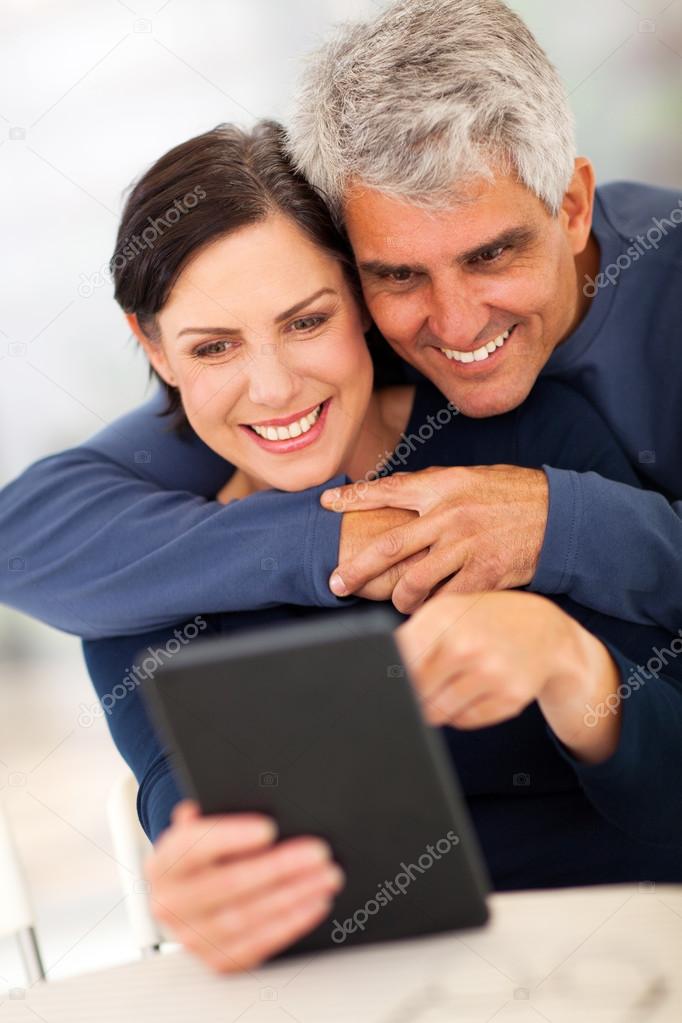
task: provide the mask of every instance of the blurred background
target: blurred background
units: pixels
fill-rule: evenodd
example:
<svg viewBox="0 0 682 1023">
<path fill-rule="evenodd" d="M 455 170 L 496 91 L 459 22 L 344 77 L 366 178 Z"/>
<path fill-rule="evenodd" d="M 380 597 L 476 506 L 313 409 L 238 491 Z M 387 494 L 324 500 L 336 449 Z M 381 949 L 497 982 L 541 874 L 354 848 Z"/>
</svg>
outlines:
<svg viewBox="0 0 682 1023">
<path fill-rule="evenodd" d="M 0 487 L 33 461 L 79 442 L 143 400 L 148 393 L 146 364 L 130 337 L 108 285 L 88 285 L 111 256 L 124 190 L 139 173 L 176 143 L 230 119 L 246 125 L 264 114 L 285 120 L 302 58 L 339 20 L 370 15 L 384 5 L 370 0 L 130 0 L 0 0 L 0 231 L 3 253 L 0 299 Z M 106 791 L 122 767 L 102 719 L 82 714 L 93 703 L 77 640 L 0 606 L 0 796 L 9 811 L 34 892 L 46 963 L 54 978 L 129 958 L 135 953 L 126 925 L 104 814 Z M 579 151 L 594 160 L 599 180 L 638 179 L 673 187 L 682 185 L 680 72 L 682 68 L 682 0 L 511 0 L 563 75 L 577 119 Z M 0 940 L 0 989 L 23 982 L 11 943 Z"/>
</svg>

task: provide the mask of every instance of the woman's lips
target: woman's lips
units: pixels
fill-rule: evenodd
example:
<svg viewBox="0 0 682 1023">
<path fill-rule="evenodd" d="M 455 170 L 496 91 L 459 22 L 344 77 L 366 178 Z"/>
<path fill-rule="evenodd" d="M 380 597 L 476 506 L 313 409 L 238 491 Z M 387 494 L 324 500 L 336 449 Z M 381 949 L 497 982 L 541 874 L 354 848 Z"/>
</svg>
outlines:
<svg viewBox="0 0 682 1023">
<path fill-rule="evenodd" d="M 328 409 L 332 399 L 325 400 L 322 404 L 320 414 L 312 427 L 306 432 L 297 437 L 281 440 L 269 440 L 258 435 L 251 427 L 240 424 L 240 428 L 259 446 L 264 450 L 276 454 L 286 454 L 300 450 L 315 442 L 322 433 L 326 420 Z"/>
</svg>

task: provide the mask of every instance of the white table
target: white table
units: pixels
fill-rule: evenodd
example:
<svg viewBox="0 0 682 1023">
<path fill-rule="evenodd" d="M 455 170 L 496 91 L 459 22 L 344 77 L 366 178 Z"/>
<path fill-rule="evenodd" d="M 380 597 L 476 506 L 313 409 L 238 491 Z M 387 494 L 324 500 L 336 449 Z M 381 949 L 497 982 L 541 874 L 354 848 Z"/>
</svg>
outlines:
<svg viewBox="0 0 682 1023">
<path fill-rule="evenodd" d="M 36 985 L 19 998 L 0 994 L 0 1023 L 267 1023 L 490 1023 L 674 1023 L 682 1022 L 682 886 L 620 886 L 498 895 L 491 898 L 492 923 L 483 930 L 292 958 L 240 976 L 215 976 L 182 950 L 70 980 Z"/>
</svg>

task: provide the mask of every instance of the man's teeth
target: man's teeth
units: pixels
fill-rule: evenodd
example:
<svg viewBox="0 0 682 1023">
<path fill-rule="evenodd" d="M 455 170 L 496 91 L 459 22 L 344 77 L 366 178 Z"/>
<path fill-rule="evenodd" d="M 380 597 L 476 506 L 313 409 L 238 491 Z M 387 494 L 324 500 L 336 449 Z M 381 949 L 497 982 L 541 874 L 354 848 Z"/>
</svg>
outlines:
<svg viewBox="0 0 682 1023">
<path fill-rule="evenodd" d="M 319 417 L 322 407 L 321 403 L 308 415 L 285 426 L 259 426 L 253 425 L 251 428 L 260 436 L 271 441 L 291 439 L 309 431 Z"/>
<path fill-rule="evenodd" d="M 496 338 L 485 345 L 474 351 L 461 351 L 452 349 L 440 348 L 441 352 L 449 359 L 464 363 L 470 363 L 476 361 L 482 361 L 488 358 L 497 348 L 501 348 L 510 335 L 512 329 L 510 328 Z"/>
</svg>

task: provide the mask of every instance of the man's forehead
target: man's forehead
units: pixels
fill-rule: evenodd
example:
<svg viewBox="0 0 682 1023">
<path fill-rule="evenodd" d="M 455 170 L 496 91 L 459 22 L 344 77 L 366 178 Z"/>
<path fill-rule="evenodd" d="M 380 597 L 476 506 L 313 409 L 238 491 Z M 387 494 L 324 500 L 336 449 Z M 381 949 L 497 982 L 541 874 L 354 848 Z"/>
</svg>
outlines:
<svg viewBox="0 0 682 1023">
<path fill-rule="evenodd" d="M 358 257 L 363 259 L 386 258 L 391 252 L 402 259 L 408 258 L 412 246 L 420 247 L 441 242 L 453 250 L 465 251 L 494 240 L 499 236 L 523 228 L 527 230 L 537 221 L 539 201 L 515 181 L 497 178 L 492 182 L 479 179 L 453 190 L 452 201 L 428 207 L 392 196 L 356 182 L 346 190 L 343 209 L 347 230 Z"/>
</svg>

